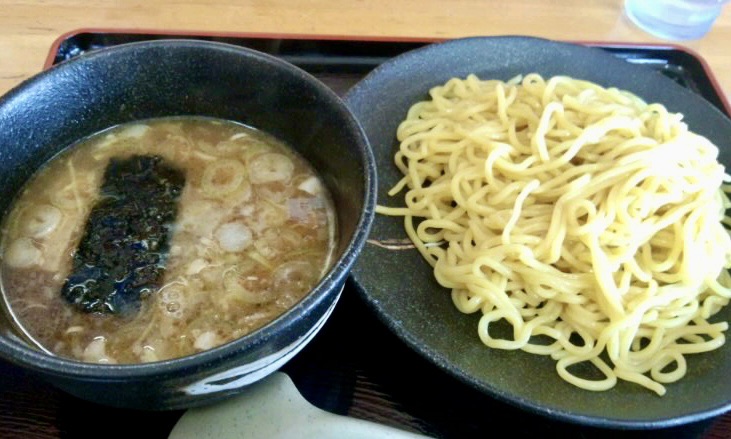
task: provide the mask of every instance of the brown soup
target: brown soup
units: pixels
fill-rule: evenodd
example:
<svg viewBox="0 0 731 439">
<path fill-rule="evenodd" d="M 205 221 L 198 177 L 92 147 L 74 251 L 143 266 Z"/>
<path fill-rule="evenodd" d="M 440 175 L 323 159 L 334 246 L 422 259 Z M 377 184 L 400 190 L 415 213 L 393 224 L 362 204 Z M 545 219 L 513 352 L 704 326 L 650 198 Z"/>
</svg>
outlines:
<svg viewBox="0 0 731 439">
<path fill-rule="evenodd" d="M 42 349 L 57 355 L 89 362 L 108 363 L 136 363 L 164 360 L 195 353 L 232 341 L 267 324 L 302 299 L 329 269 L 335 245 L 336 220 L 330 195 L 313 168 L 287 145 L 266 133 L 228 121 L 193 116 L 149 120 L 115 127 L 73 145 L 51 161 L 32 178 L 15 201 L 2 227 L 0 278 L 5 305 L 17 326 Z M 134 306 L 121 311 L 105 301 L 86 302 L 73 295 L 99 284 L 98 278 L 78 281 L 79 273 L 96 272 L 79 260 L 81 249 L 85 252 L 119 252 L 119 244 L 89 245 L 85 232 L 93 218 L 100 218 L 95 209 L 111 197 L 99 188 L 105 185 L 111 162 L 151 156 L 180 171 L 184 178 L 182 189 L 174 198 L 173 218 L 161 258 L 154 260 L 150 284 L 136 284 Z M 121 182 L 123 190 L 133 195 L 131 202 L 150 213 L 151 200 L 135 182 Z M 142 252 L 163 244 L 140 238 L 133 248 Z M 129 268 L 116 266 L 125 258 L 105 263 L 110 270 Z M 119 229 L 120 218 L 108 219 Z"/>
</svg>

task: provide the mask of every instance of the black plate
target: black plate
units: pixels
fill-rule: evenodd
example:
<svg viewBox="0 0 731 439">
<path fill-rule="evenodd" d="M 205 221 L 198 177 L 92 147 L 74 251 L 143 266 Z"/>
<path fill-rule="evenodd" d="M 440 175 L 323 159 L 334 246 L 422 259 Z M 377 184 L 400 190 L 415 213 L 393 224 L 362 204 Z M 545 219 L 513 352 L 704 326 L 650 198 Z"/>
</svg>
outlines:
<svg viewBox="0 0 731 439">
<path fill-rule="evenodd" d="M 565 382 L 556 373 L 553 359 L 521 352 L 492 350 L 482 344 L 476 334 L 478 316 L 464 316 L 453 307 L 448 291 L 435 282 L 430 268 L 416 250 L 389 250 L 369 243 L 355 264 L 352 277 L 360 293 L 389 328 L 415 350 L 450 374 L 484 392 L 522 408 L 560 420 L 598 426 L 628 428 L 655 428 L 681 424 L 717 415 L 731 408 L 731 346 L 689 358 L 687 376 L 677 383 L 667 386 L 667 394 L 661 397 L 637 385 L 620 383 L 612 390 L 598 393 L 581 390 Z M 480 37 L 454 40 L 414 50 L 382 64 L 347 93 L 345 99 L 363 125 L 376 155 L 379 181 L 378 204 L 395 206 L 400 204 L 399 197 L 388 197 L 387 190 L 402 177 L 391 161 L 397 146 L 395 135 L 397 126 L 413 103 L 425 99 L 430 88 L 456 76 L 461 78 L 472 72 L 483 78 L 508 79 L 518 74 L 537 72 L 545 77 L 561 74 L 590 80 L 605 86 L 614 86 L 631 91 L 648 101 L 661 102 L 671 111 L 683 113 L 691 129 L 704 135 L 720 147 L 720 161 L 728 166 L 731 162 L 731 121 L 707 101 L 652 69 L 628 63 L 595 48 L 526 37 Z M 377 241 L 406 238 L 402 219 L 377 215 L 370 238 Z M 730 305 L 716 319 L 730 320 Z"/>
</svg>

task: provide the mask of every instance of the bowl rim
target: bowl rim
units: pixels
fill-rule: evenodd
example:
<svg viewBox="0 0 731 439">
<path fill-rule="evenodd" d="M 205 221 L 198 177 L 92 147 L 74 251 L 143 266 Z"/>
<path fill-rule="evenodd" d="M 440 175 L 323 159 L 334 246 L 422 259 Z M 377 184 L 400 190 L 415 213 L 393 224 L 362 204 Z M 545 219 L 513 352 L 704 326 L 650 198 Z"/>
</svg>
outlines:
<svg viewBox="0 0 731 439">
<path fill-rule="evenodd" d="M 309 83 L 328 104 L 334 108 L 343 122 L 342 126 L 348 129 L 356 140 L 352 145 L 364 169 L 363 202 L 353 234 L 343 252 L 316 286 L 302 299 L 272 321 L 255 331 L 217 347 L 182 357 L 147 363 L 102 364 L 86 362 L 48 354 L 0 334 L 0 359 L 34 371 L 65 378 L 98 379 L 150 378 L 176 374 L 188 370 L 194 371 L 209 364 L 221 364 L 247 350 L 247 346 L 258 346 L 275 337 L 278 331 L 289 326 L 333 295 L 337 298 L 353 264 L 365 243 L 375 215 L 376 195 L 376 182 L 375 159 L 364 131 L 358 120 L 339 96 L 322 82 L 306 71 L 282 59 L 257 50 L 221 42 L 179 38 L 127 43 L 87 52 L 29 77 L 0 97 L 0 108 L 13 104 L 17 100 L 30 93 L 41 81 L 61 75 L 89 64 L 98 63 L 109 57 L 134 56 L 134 52 L 145 53 L 150 50 L 169 49 L 176 52 L 195 49 L 234 56 L 244 60 L 256 60 Z M 7 212 L 2 213 L 3 219 Z"/>
</svg>

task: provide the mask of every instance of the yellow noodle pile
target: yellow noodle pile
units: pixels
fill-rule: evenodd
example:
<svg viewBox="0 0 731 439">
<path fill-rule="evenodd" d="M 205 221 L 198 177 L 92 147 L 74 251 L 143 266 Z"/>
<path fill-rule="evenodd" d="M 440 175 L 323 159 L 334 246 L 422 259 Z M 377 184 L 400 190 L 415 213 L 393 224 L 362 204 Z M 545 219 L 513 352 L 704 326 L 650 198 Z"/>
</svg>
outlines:
<svg viewBox="0 0 731 439">
<path fill-rule="evenodd" d="M 718 148 L 705 138 L 690 131 L 679 114 L 670 113 L 660 104 L 647 104 L 631 93 L 563 76 L 548 78 L 532 74 L 506 81 L 455 78 L 430 90 L 430 100 L 414 104 L 397 131 L 400 147 L 394 161 L 405 177 L 390 191 L 392 196 L 405 189 L 405 208 L 378 206 L 378 213 L 404 216 L 407 234 L 432 267 L 439 283 L 452 291 L 453 304 L 464 313 L 482 312 L 477 334 L 490 348 L 517 349 L 554 358 L 559 376 L 580 388 L 597 391 L 611 389 L 619 379 L 634 382 L 662 395 L 667 384 L 686 375 L 686 355 L 713 350 L 724 344 L 727 322 L 708 322 L 731 299 L 731 239 L 722 222 L 729 203 L 720 186 L 728 177 L 717 160 Z M 512 325 L 512 338 L 495 338 L 489 328 L 500 320 Z M 571 365 L 589 362 L 594 366 L 592 378 Z"/>
</svg>

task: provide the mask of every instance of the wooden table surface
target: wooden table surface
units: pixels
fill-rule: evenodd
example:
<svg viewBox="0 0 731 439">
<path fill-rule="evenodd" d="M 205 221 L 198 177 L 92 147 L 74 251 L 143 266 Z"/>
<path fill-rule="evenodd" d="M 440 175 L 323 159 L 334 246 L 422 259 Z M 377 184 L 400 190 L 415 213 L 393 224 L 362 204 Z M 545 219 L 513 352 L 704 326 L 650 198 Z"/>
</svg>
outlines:
<svg viewBox="0 0 731 439">
<path fill-rule="evenodd" d="M 578 41 L 640 43 L 670 43 L 651 36 L 636 28 L 623 13 L 623 0 L 280 0 L 42 0 L 0 0 L 0 95 L 41 70 L 53 42 L 63 34 L 84 28 L 165 30 L 193 34 L 201 32 L 258 33 L 438 39 L 480 35 L 527 35 L 559 40 Z M 0 363 L 0 437 L 46 438 L 83 436 L 84 429 L 67 423 L 84 418 L 74 414 L 73 399 L 67 398 L 48 386 L 24 376 L 21 372 Z M 727 98 L 731 95 L 731 6 L 728 6 L 708 35 L 698 41 L 672 42 L 692 50 L 707 63 Z M 137 422 L 150 422 L 149 437 L 163 437 L 178 414 L 139 415 Z M 703 425 L 700 437 L 711 438 L 731 437 L 731 413 Z M 115 413 L 81 404 L 81 408 L 94 415 L 113 419 Z M 365 411 L 355 411 L 354 416 L 366 417 Z"/>
<path fill-rule="evenodd" d="M 0 94 L 41 69 L 50 45 L 61 34 L 81 28 L 137 28 L 177 30 L 187 32 L 278 32 L 283 33 L 442 38 L 482 35 L 529 35 L 561 40 L 638 42 L 664 42 L 636 28 L 623 13 L 623 0 L 280 0 L 101 0 L 92 2 L 85 0 L 1 0 L 0 9 Z M 731 50 L 726 46 L 731 40 L 731 7 L 727 7 L 709 34 L 700 40 L 681 43 L 706 60 L 728 96 L 731 92 Z"/>
</svg>

